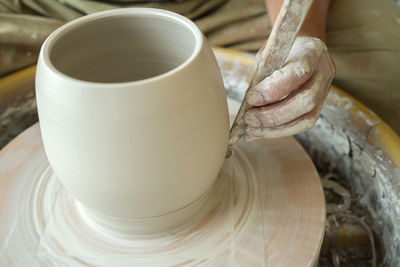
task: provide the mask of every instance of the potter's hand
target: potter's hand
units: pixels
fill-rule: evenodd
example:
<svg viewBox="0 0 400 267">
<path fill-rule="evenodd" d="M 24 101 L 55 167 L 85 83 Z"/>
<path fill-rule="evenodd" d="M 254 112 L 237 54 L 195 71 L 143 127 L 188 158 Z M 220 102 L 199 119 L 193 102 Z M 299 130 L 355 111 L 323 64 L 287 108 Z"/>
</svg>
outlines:
<svg viewBox="0 0 400 267">
<path fill-rule="evenodd" d="M 316 123 L 325 98 L 328 92 L 335 73 L 335 67 L 324 43 L 319 39 L 311 37 L 297 37 L 294 43 L 284 66 L 280 69 L 275 71 L 269 76 L 253 87 L 249 89 L 246 100 L 253 107 L 245 113 L 244 118 L 247 125 L 246 134 L 246 139 L 249 140 L 259 137 L 271 138 L 296 134 L 309 129 Z"/>
</svg>

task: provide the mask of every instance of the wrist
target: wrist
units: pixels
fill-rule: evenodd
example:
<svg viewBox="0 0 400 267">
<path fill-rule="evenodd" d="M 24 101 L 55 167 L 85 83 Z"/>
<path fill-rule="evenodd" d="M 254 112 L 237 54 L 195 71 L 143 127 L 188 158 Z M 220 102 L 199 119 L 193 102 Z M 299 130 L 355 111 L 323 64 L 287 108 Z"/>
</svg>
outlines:
<svg viewBox="0 0 400 267">
<path fill-rule="evenodd" d="M 298 35 L 298 36 L 309 37 L 313 37 L 321 39 L 324 43 L 326 43 L 325 29 L 320 29 L 314 25 L 311 25 L 303 24 L 302 28 L 299 30 Z"/>
<path fill-rule="evenodd" d="M 311 7 L 298 34 L 300 36 L 314 37 L 319 39 L 326 43 L 326 22 L 328 9 L 330 4 L 330 0 L 315 0 Z"/>
</svg>

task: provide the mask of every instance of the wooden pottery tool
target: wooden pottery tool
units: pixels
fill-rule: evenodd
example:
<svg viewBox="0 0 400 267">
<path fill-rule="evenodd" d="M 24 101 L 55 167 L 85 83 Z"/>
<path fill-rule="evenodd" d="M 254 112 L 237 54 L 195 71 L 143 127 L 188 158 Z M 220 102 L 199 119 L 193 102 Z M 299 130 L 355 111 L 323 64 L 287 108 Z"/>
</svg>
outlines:
<svg viewBox="0 0 400 267">
<path fill-rule="evenodd" d="M 230 138 L 226 157 L 230 157 L 232 154 L 232 147 L 246 132 L 246 124 L 243 118 L 245 112 L 252 107 L 245 101 L 248 90 L 271 74 L 276 70 L 282 67 L 290 51 L 297 34 L 304 20 L 313 1 L 314 0 L 285 0 L 277 17 L 272 30 L 265 47 L 260 52 L 259 60 L 254 74 L 233 124 L 230 131 Z"/>
</svg>

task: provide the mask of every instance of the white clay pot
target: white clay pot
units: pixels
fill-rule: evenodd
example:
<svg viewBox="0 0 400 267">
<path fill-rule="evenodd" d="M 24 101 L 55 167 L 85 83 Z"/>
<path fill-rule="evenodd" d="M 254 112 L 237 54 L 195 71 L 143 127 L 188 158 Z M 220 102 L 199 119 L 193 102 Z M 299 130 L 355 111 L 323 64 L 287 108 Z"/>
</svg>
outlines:
<svg viewBox="0 0 400 267">
<path fill-rule="evenodd" d="M 102 12 L 83 17 L 66 24 L 50 35 L 42 47 L 36 73 L 36 94 L 42 135 L 47 157 L 56 175 L 69 192 L 104 226 L 123 232 L 138 220 L 142 223 L 139 228 L 145 226 L 149 232 L 177 224 L 186 216 L 171 216 L 175 212 L 179 213 L 191 206 L 198 207 L 200 199 L 204 199 L 207 191 L 215 181 L 225 157 L 229 132 L 228 112 L 223 82 L 213 53 L 201 32 L 193 22 L 175 13 L 156 9 L 140 8 L 129 8 Z M 162 219 L 166 215 L 168 226 Z M 152 225 L 151 218 L 157 218 Z M 186 217 L 196 211 L 192 210 Z"/>
</svg>

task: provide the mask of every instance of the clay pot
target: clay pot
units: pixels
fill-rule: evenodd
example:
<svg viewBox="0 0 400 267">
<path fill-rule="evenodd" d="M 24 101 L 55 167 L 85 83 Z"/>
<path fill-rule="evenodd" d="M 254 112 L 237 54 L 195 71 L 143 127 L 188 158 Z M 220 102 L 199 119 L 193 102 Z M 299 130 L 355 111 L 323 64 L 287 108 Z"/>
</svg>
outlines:
<svg viewBox="0 0 400 267">
<path fill-rule="evenodd" d="M 57 30 L 47 39 L 41 50 L 36 77 L 36 91 L 41 130 L 47 157 L 56 175 L 69 192 L 94 216 L 105 225 L 118 228 L 115 222 L 121 222 L 122 232 L 127 229 L 132 221 L 166 216 L 190 206 L 203 197 L 214 182 L 222 165 L 227 147 L 229 128 L 228 113 L 223 82 L 213 53 L 201 32 L 193 22 L 175 13 L 156 9 L 140 8 L 128 8 L 96 13 L 68 23 Z M 177 224 L 184 216 L 173 221 L 170 225 Z"/>
</svg>

